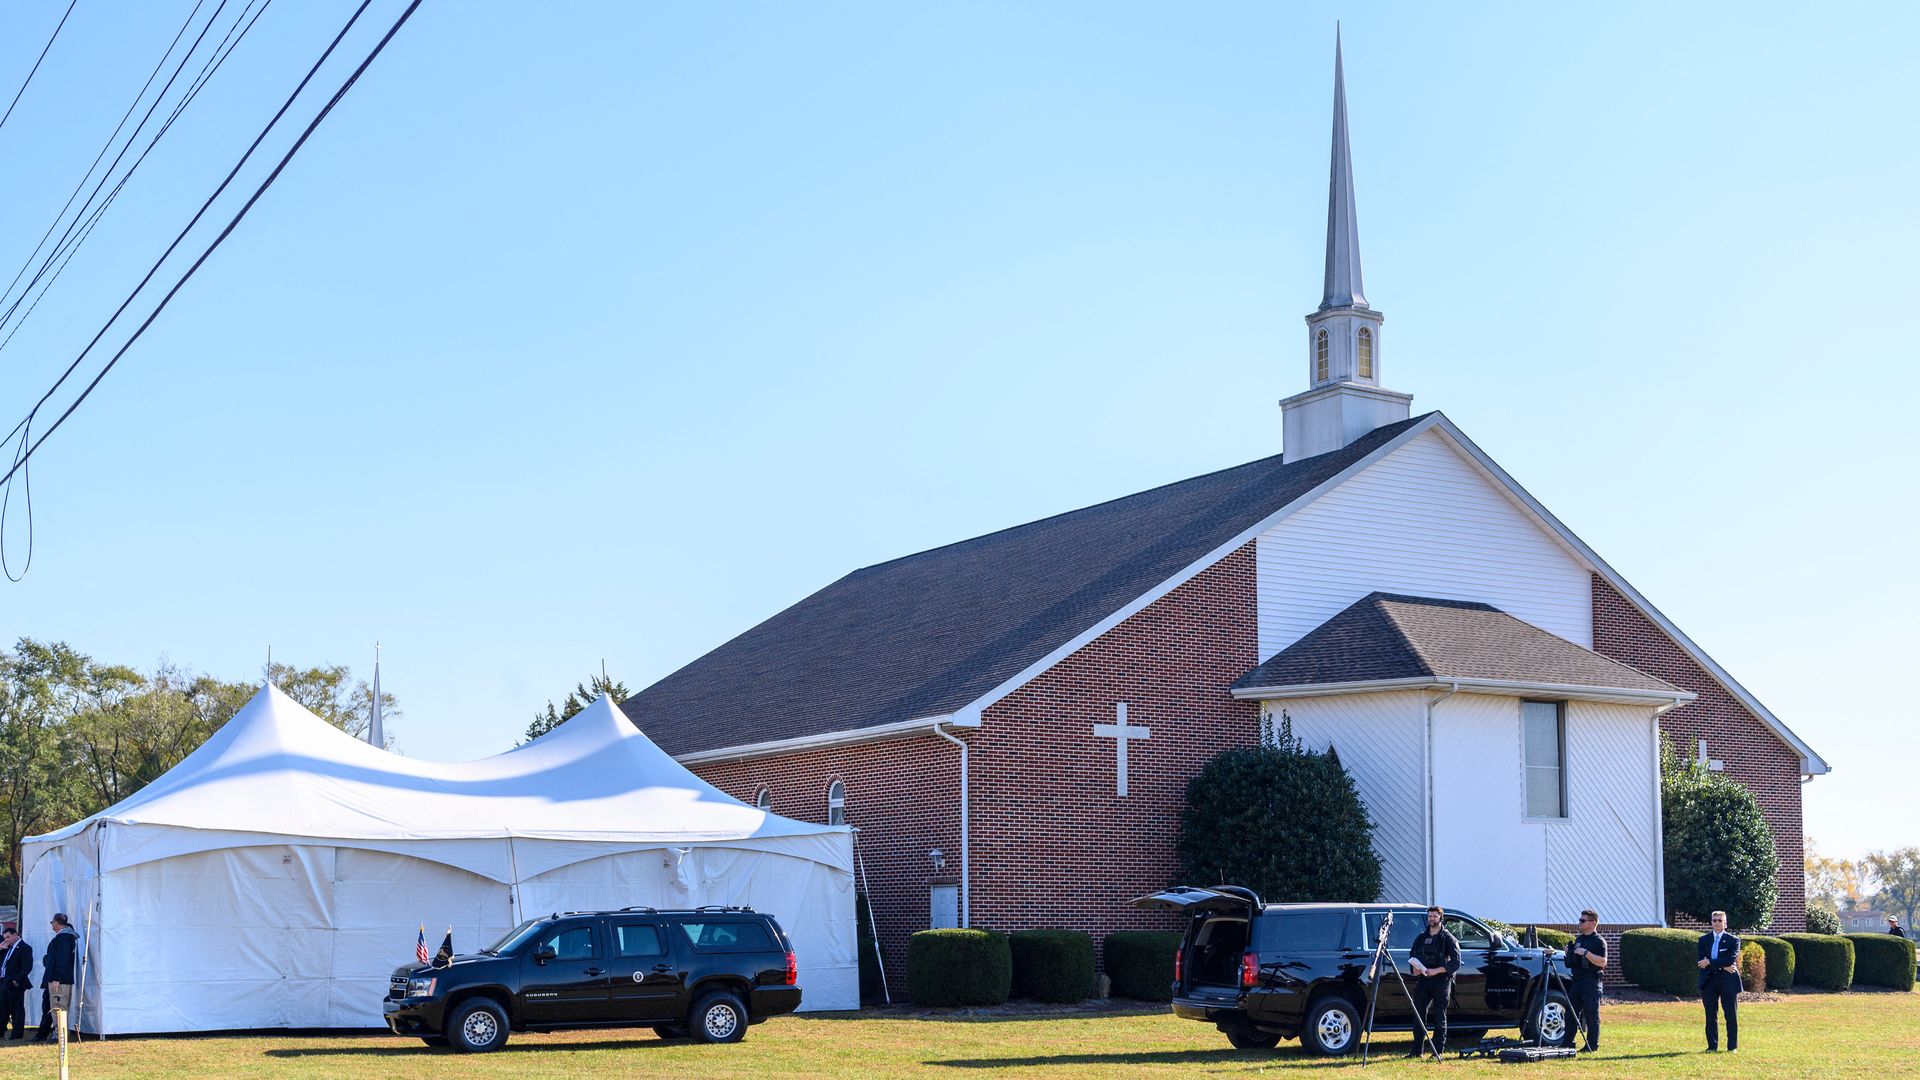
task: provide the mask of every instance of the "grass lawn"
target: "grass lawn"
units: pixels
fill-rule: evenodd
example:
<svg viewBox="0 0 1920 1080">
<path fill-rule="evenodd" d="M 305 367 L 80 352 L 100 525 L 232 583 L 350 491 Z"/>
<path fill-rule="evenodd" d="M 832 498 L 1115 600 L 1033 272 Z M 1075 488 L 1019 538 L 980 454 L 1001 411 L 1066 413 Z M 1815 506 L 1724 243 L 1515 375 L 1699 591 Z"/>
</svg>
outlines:
<svg viewBox="0 0 1920 1080">
<path fill-rule="evenodd" d="M 228 1077 L 508 1077 L 512 1078 L 653 1075 L 690 1078 L 768 1076 L 964 1078 L 1014 1069 L 1036 1078 L 1166 1076 L 1178 1072 L 1205 1077 L 1270 1075 L 1277 1072 L 1359 1068 L 1357 1061 L 1310 1058 L 1293 1042 L 1269 1052 L 1232 1050 L 1212 1028 L 1157 1011 L 947 1019 L 784 1017 L 753 1028 L 743 1044 L 714 1047 L 658 1040 L 649 1033 L 622 1030 L 515 1036 L 501 1052 L 478 1057 L 428 1049 L 415 1040 L 380 1035 L 124 1038 L 74 1046 L 73 1073 L 76 1078 L 185 1076 Z M 1591 1059 L 1540 1063 L 1527 1071 L 1627 1077 L 1735 1077 L 1920 1076 L 1920 994 L 1799 995 L 1742 1004 L 1743 1038 L 1739 1056 L 1705 1055 L 1697 1003 L 1620 1004 L 1604 1009 L 1602 1052 Z M 1410 1062 L 1400 1058 L 1410 1040 L 1384 1036 L 1369 1071 L 1391 1076 L 1425 1073 L 1510 1075 L 1515 1067 L 1482 1061 Z M 55 1052 L 47 1045 L 0 1043 L 0 1077 L 52 1076 Z"/>
</svg>

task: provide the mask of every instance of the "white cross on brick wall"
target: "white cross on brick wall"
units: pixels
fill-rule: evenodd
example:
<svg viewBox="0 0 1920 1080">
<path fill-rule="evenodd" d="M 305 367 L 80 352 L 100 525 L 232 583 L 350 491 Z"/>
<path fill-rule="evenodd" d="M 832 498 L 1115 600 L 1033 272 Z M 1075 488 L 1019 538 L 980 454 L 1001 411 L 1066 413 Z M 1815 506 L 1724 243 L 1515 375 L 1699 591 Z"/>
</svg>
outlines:
<svg viewBox="0 0 1920 1080">
<path fill-rule="evenodd" d="M 1148 727 L 1129 727 L 1127 717 L 1127 703 L 1121 702 L 1116 705 L 1116 724 L 1093 724 L 1093 732 L 1096 736 L 1116 739 L 1117 796 L 1124 797 L 1128 795 L 1128 741 L 1135 739 L 1146 740 L 1152 735 Z"/>
</svg>

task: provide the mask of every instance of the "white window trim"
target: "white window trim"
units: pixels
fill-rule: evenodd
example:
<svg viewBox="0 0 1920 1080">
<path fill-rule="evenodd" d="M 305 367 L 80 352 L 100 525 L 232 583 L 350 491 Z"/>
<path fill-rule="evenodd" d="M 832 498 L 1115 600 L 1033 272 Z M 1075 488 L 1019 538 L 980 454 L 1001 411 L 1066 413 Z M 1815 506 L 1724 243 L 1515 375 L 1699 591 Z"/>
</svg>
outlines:
<svg viewBox="0 0 1920 1080">
<path fill-rule="evenodd" d="M 762 785 L 755 793 L 754 803 L 757 809 L 768 813 L 772 813 L 772 798 L 769 786 Z"/>
<path fill-rule="evenodd" d="M 845 825 L 846 789 L 843 781 L 837 779 L 830 782 L 827 792 L 827 825 Z M 834 820 L 837 812 L 839 820 Z"/>
</svg>

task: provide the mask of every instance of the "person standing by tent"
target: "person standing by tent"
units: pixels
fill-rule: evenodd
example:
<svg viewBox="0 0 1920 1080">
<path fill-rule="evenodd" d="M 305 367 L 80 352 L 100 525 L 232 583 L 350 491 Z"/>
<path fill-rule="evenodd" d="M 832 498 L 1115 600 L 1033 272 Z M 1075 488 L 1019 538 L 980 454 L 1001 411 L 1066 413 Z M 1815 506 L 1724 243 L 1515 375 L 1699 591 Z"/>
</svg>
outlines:
<svg viewBox="0 0 1920 1080">
<path fill-rule="evenodd" d="M 25 1036 L 25 993 L 32 986 L 31 979 L 33 949 L 20 936 L 14 923 L 6 923 L 0 931 L 0 950 L 4 950 L 4 955 L 0 957 L 0 1036 L 21 1041 Z"/>
<path fill-rule="evenodd" d="M 42 995 L 42 1014 L 35 1041 L 47 1041 L 52 1037 L 53 1014 L 51 1004 L 51 993 L 55 988 L 73 985 L 78 936 L 65 913 L 55 913 L 49 923 L 54 935 L 47 945 L 43 960 Z"/>
</svg>

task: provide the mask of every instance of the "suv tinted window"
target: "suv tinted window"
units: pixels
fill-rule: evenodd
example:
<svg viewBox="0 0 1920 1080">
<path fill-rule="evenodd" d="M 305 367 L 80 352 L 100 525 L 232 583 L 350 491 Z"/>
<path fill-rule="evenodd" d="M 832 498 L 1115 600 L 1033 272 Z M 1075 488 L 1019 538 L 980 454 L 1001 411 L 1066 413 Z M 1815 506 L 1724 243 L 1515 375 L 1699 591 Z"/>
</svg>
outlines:
<svg viewBox="0 0 1920 1080">
<path fill-rule="evenodd" d="M 621 958 L 651 957 L 664 955 L 664 950 L 658 928 L 650 924 L 624 924 L 616 927 L 616 955 Z"/>
<path fill-rule="evenodd" d="M 1334 951 L 1356 944 L 1348 930 L 1350 913 L 1345 911 L 1311 911 L 1307 912 L 1269 912 L 1255 920 L 1254 949 L 1261 952 L 1278 951 Z"/>
<path fill-rule="evenodd" d="M 1455 936 L 1462 950 L 1473 949 L 1490 949 L 1492 945 L 1490 932 L 1476 923 L 1457 915 L 1448 915 L 1443 918 L 1443 927 Z"/>
<path fill-rule="evenodd" d="M 1425 929 L 1425 913 L 1416 911 L 1396 911 L 1389 935 L 1389 948 L 1403 950 L 1410 948 L 1413 942 Z M 1376 942 L 1379 928 L 1385 915 L 1383 912 L 1367 912 L 1365 916 L 1365 944 L 1370 946 Z"/>
<path fill-rule="evenodd" d="M 589 960 L 597 957 L 592 925 L 576 925 L 561 930 L 544 941 L 544 945 L 553 949 L 558 960 Z"/>
<path fill-rule="evenodd" d="M 695 947 L 708 951 L 726 952 L 775 951 L 775 946 L 765 925 L 758 922 L 688 923 L 680 924 Z"/>
</svg>

